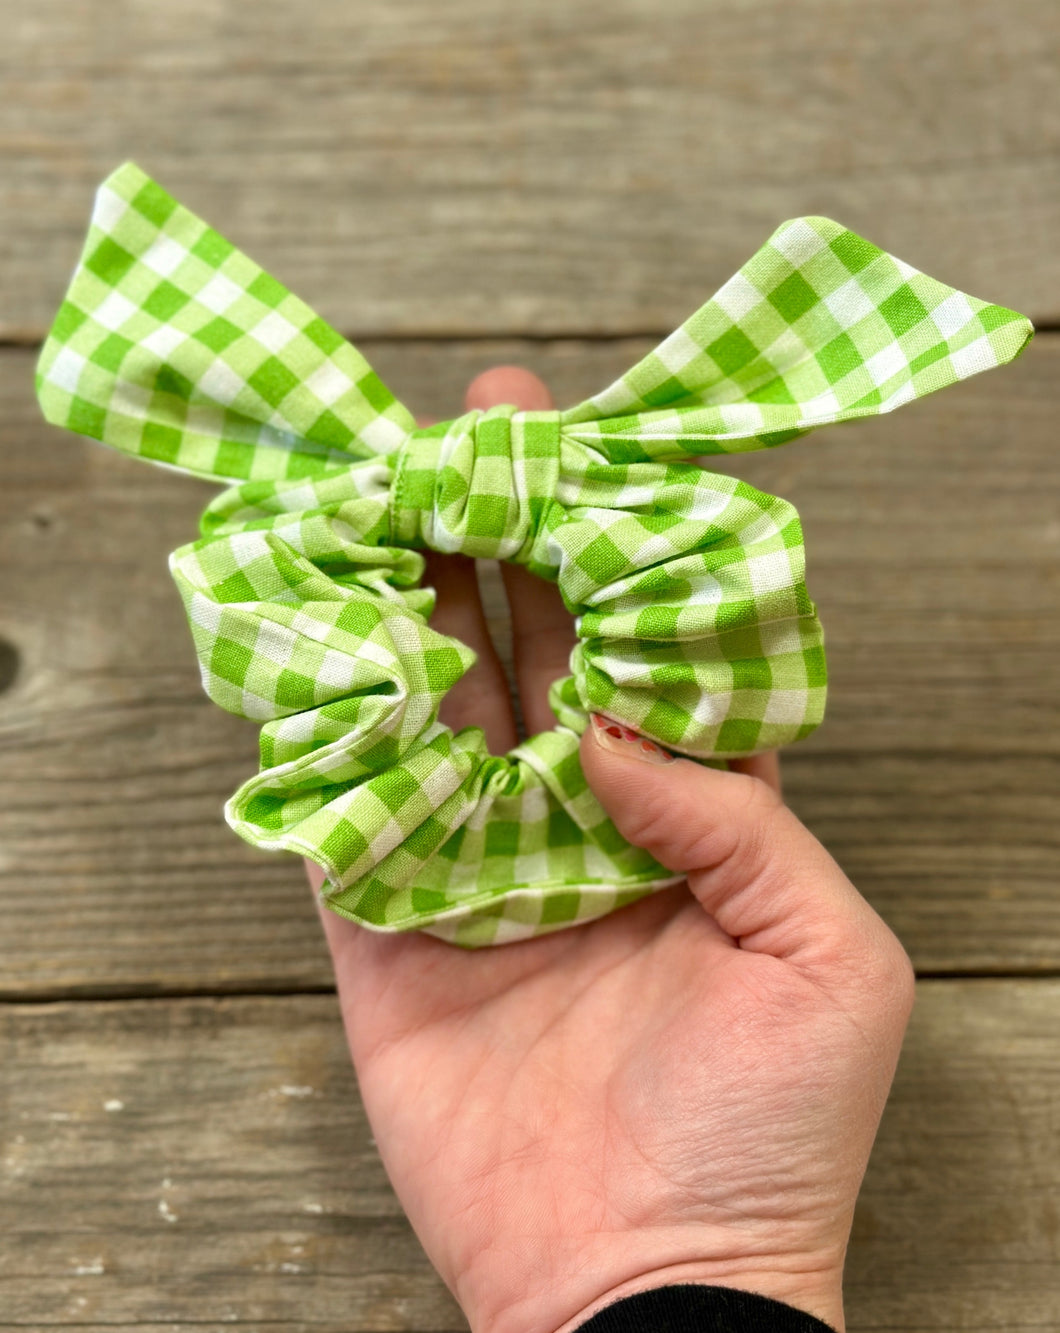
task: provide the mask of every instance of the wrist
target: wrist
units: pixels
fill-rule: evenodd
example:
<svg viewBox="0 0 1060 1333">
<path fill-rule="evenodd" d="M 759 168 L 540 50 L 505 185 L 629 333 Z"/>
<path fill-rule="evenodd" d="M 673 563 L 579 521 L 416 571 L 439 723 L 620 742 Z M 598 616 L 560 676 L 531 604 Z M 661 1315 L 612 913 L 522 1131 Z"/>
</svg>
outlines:
<svg viewBox="0 0 1060 1333">
<path fill-rule="evenodd" d="M 835 1333 L 833 1328 L 805 1311 L 772 1298 L 725 1286 L 682 1283 L 646 1289 L 603 1306 L 580 1327 L 580 1333 L 673 1333 L 677 1329 L 689 1333 L 785 1333 Z"/>
<path fill-rule="evenodd" d="M 498 1268 L 483 1252 L 478 1255 L 474 1270 L 450 1285 L 474 1333 L 573 1333 L 608 1306 L 640 1293 L 680 1285 L 722 1288 L 767 1298 L 808 1314 L 837 1333 L 845 1333 L 842 1294 L 842 1256 L 819 1263 L 807 1255 L 782 1254 L 696 1257 L 666 1259 L 660 1255 L 657 1263 L 644 1263 L 652 1238 L 626 1233 L 618 1253 L 609 1244 L 566 1254 L 561 1266 L 539 1266 L 532 1280 L 526 1272 L 513 1288 L 511 1256 L 500 1267 L 505 1279 L 503 1295 L 497 1288 Z"/>
<path fill-rule="evenodd" d="M 712 1262 L 691 1262 L 675 1264 L 625 1280 L 593 1299 L 558 1327 L 554 1333 L 573 1333 L 606 1308 L 631 1296 L 661 1288 L 687 1284 L 724 1289 L 765 1297 L 811 1316 L 838 1333 L 845 1331 L 841 1271 L 812 1273 Z"/>
</svg>

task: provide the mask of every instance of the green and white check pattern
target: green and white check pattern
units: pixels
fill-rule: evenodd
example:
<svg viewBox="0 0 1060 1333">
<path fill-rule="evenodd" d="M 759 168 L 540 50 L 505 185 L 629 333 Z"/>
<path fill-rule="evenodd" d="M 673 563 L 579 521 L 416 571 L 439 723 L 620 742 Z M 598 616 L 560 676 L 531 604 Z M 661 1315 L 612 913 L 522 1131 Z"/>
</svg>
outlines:
<svg viewBox="0 0 1060 1333">
<path fill-rule="evenodd" d="M 565 412 L 521 412 L 505 406 L 420 430 L 358 352 L 314 312 L 130 163 L 101 185 L 84 253 L 39 362 L 38 395 L 48 420 L 152 461 L 230 484 L 204 512 L 200 539 L 171 556 L 210 696 L 226 709 L 261 721 L 261 770 L 227 803 L 228 822 L 254 845 L 300 852 L 325 868 L 324 900 L 337 912 L 378 930 L 422 929 L 466 946 L 502 943 L 589 920 L 674 881 L 673 875 L 620 837 L 587 787 L 578 760 L 578 739 L 594 709 L 704 763 L 771 748 L 806 736 L 822 719 L 826 678 L 820 626 L 805 588 L 802 531 L 791 505 L 687 460 L 781 444 L 816 426 L 880 413 L 1017 356 L 1032 335 L 1027 319 L 936 282 L 826 218 L 788 221 L 711 300 L 609 389 Z M 498 758 L 475 727 L 455 734 L 436 719 L 442 697 L 475 660 L 467 647 L 429 628 L 434 592 L 420 587 L 424 548 L 516 561 L 557 584 L 578 625 L 570 676 L 552 688 L 557 726 Z"/>
</svg>

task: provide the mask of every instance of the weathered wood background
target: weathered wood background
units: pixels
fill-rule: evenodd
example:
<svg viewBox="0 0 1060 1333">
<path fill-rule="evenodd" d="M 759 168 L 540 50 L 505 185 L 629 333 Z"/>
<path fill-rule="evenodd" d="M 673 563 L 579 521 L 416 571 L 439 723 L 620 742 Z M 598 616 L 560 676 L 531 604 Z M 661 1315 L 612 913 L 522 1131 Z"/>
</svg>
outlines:
<svg viewBox="0 0 1060 1333">
<path fill-rule="evenodd" d="M 923 978 L 917 1013 L 858 1213 L 850 1260 L 849 1327 L 895 1333 L 1054 1331 L 1060 1323 L 1059 1068 L 1060 516 L 1055 428 L 1060 378 L 1060 68 L 1055 0 L 801 0 L 583 1 L 322 0 L 310 9 L 286 3 L 37 0 L 4 8 L 0 113 L 0 810 L 0 1328 L 277 1329 L 280 1333 L 460 1329 L 463 1320 L 424 1260 L 383 1176 L 346 1062 L 319 929 L 297 864 L 252 853 L 222 825 L 221 801 L 255 765 L 255 730 L 206 701 L 164 554 L 188 538 L 208 489 L 43 427 L 31 393 L 34 356 L 76 256 L 96 181 L 131 156 L 360 342 L 385 379 L 421 414 L 453 415 L 468 377 L 495 361 L 520 361 L 547 376 L 562 403 L 599 389 L 711 293 L 783 217 L 830 213 L 937 277 L 1033 315 L 1043 332 L 1021 362 L 879 421 L 833 430 L 737 465 L 742 476 L 797 503 L 807 526 L 811 588 L 827 624 L 833 685 L 827 725 L 785 759 L 789 799 L 905 941 Z"/>
</svg>

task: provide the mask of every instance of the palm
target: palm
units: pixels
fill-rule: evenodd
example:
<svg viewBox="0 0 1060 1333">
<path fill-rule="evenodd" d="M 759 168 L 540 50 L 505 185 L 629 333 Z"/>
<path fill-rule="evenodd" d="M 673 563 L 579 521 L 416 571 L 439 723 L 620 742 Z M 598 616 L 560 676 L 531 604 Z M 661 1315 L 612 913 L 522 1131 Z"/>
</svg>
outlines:
<svg viewBox="0 0 1060 1333">
<path fill-rule="evenodd" d="M 899 999 L 886 1041 L 878 1034 L 871 977 L 855 1001 L 769 953 L 740 948 L 682 884 L 586 925 L 505 947 L 463 952 L 426 935 L 389 936 L 371 933 L 323 911 L 353 1060 L 383 1161 L 423 1245 L 478 1330 L 552 1333 L 601 1297 L 642 1276 L 757 1287 L 841 1320 L 838 1285 L 850 1214 L 891 1077 L 904 1020 Z M 509 750 L 517 740 L 505 675 L 491 646 L 470 560 L 429 556 L 426 581 L 439 593 L 432 624 L 475 648 L 479 662 L 446 699 L 441 717 L 455 729 L 480 724 L 495 754 Z M 574 630 L 554 588 L 506 565 L 517 681 L 526 724 L 532 733 L 554 724 L 545 699 L 550 682 L 565 673 Z M 468 408 L 508 400 L 529 408 L 550 406 L 542 385 L 512 384 L 513 372 L 490 372 L 494 383 L 468 398 Z M 869 918 L 868 934 L 888 933 L 817 844 L 799 829 L 815 850 L 807 871 Z M 776 785 L 776 762 L 767 757 L 742 765 Z"/>
<path fill-rule="evenodd" d="M 645 1271 L 711 1259 L 721 1272 L 768 1225 L 772 1265 L 778 1247 L 803 1256 L 830 1234 L 837 1201 L 851 1194 L 846 1170 L 835 1171 L 824 1189 L 819 1155 L 799 1148 L 806 1116 L 816 1120 L 848 1104 L 855 1067 L 842 1042 L 833 1061 L 816 1048 L 809 1080 L 798 1035 L 843 1018 L 804 977 L 768 956 L 739 951 L 681 886 L 578 930 L 499 949 L 464 954 L 428 937 L 387 938 L 332 928 L 343 1008 L 362 1093 L 389 1174 L 431 1258 L 467 1308 L 476 1308 L 479 1288 L 514 1327 L 554 1327 L 600 1292 Z M 753 1119 L 793 1126 L 790 1144 L 756 1151 L 746 1129 Z M 800 1218 L 778 1243 L 779 1213 Z M 550 1310 L 545 1294 L 561 1291 L 562 1304 Z M 581 1275 L 585 1291 L 571 1293 L 570 1276 Z M 822 1266 L 838 1257 L 821 1251 Z"/>
</svg>

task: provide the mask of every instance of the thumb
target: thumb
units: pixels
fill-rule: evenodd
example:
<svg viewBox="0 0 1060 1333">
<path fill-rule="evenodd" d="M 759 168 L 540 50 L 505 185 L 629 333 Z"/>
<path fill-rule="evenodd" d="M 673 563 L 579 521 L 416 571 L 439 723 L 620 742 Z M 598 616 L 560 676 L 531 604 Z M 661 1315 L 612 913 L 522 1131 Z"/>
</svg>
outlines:
<svg viewBox="0 0 1060 1333">
<path fill-rule="evenodd" d="M 708 769 L 686 759 L 673 759 L 631 732 L 595 714 L 581 742 L 581 762 L 589 785 L 620 832 L 629 842 L 646 850 L 667 868 L 686 873 L 691 891 L 717 923 L 745 949 L 768 954 L 807 968 L 865 969 L 870 960 L 904 954 L 898 942 L 831 857 L 764 780 L 745 774 Z"/>
</svg>

